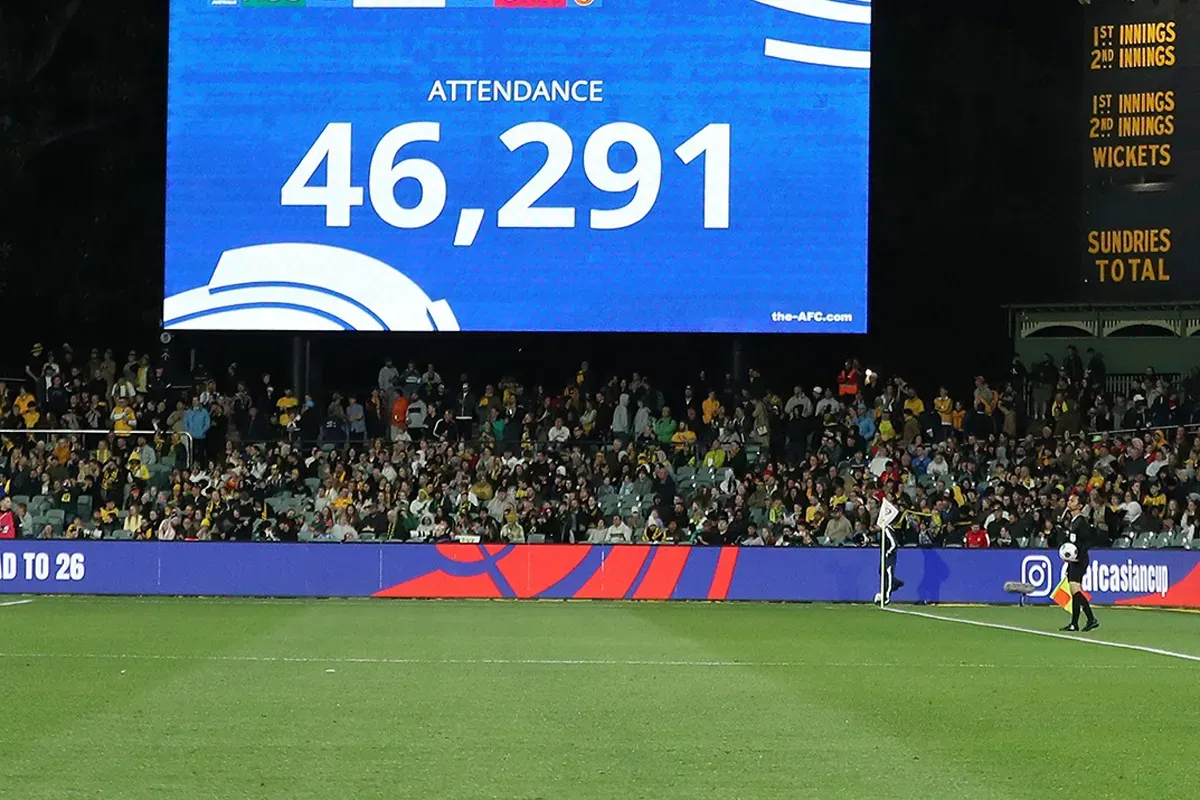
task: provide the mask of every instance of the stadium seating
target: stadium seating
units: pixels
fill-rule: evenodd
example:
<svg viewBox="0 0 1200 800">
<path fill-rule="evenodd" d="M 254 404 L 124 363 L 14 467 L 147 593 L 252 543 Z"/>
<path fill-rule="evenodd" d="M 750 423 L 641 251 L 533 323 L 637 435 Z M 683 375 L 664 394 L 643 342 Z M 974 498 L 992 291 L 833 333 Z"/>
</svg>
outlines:
<svg viewBox="0 0 1200 800">
<path fill-rule="evenodd" d="M 182 393 L 154 381 L 148 365 L 132 361 L 109 381 L 103 364 L 80 372 L 66 385 L 67 411 L 41 413 L 47 386 L 0 388 L 0 428 L 27 431 L 2 435 L 0 479 L 22 516 L 22 534 L 106 538 L 297 541 L 500 541 L 511 537 L 530 542 L 625 541 L 670 541 L 695 544 L 870 545 L 876 541 L 875 514 L 885 494 L 905 511 L 896 526 L 902 545 L 961 547 L 968 527 L 986 527 L 990 546 L 1053 547 L 1066 494 L 1083 492 L 1100 536 L 1117 548 L 1195 548 L 1200 379 L 1195 372 L 1172 383 L 1151 374 L 1105 384 L 1092 369 L 1041 364 L 1025 377 L 992 389 L 982 378 L 956 395 L 966 412 L 912 390 L 901 378 L 868 380 L 850 363 L 829 391 L 809 394 L 800 386 L 786 399 L 756 382 L 712 386 L 717 400 L 701 404 L 698 395 L 674 395 L 622 375 L 600 384 L 583 370 L 558 391 L 530 392 L 511 380 L 451 400 L 433 371 L 381 374 L 377 388 L 364 392 L 367 433 L 352 442 L 343 391 L 324 404 L 265 388 L 253 393 L 243 384 Z M 47 427 L 83 428 L 85 423 L 117 428 L 108 435 L 43 435 Z M 852 528 L 827 536 L 834 505 L 842 508 Z M 137 530 L 125 530 L 126 512 L 136 503 L 144 508 Z M 1039 407 L 1049 385 L 1059 399 Z M 569 433 L 549 435 L 558 418 Z M 686 436 L 673 420 L 690 417 Z M 622 404 L 630 413 L 615 425 Z"/>
</svg>

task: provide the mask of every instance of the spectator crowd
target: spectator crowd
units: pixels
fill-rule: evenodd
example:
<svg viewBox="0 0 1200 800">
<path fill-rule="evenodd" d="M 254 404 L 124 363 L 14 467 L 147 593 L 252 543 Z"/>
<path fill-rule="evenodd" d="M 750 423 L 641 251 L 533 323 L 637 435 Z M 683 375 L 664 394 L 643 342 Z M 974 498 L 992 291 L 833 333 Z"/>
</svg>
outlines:
<svg viewBox="0 0 1200 800">
<path fill-rule="evenodd" d="M 896 532 L 907 546 L 1053 546 L 1067 496 L 1081 493 L 1099 533 L 1117 547 L 1198 547 L 1200 371 L 1171 379 L 1149 372 L 1117 391 L 1109 385 L 1101 356 L 1070 349 L 1059 362 L 1048 355 L 1029 369 L 1016 358 L 1004 379 L 924 393 L 897 376 L 884 377 L 852 360 L 821 384 L 778 392 L 757 372 L 714 379 L 702 374 L 680 390 L 661 387 L 642 374 L 597 377 L 585 361 L 562 386 L 525 386 L 513 378 L 477 386 L 465 377 L 446 382 L 432 365 L 385 363 L 365 391 L 335 392 L 318 399 L 277 385 L 270 374 L 246 375 L 234 363 L 218 375 L 197 375 L 187 387 L 173 386 L 150 356 L 130 352 L 120 367 L 111 351 L 91 350 L 85 360 L 65 345 L 56 354 L 38 345 L 31 349 L 24 376 L 0 385 L 0 454 L 0 536 L 180 540 L 562 542 L 636 542 L 760 546 L 870 546 L 879 540 L 874 520 L 885 496 L 904 510 Z"/>
</svg>

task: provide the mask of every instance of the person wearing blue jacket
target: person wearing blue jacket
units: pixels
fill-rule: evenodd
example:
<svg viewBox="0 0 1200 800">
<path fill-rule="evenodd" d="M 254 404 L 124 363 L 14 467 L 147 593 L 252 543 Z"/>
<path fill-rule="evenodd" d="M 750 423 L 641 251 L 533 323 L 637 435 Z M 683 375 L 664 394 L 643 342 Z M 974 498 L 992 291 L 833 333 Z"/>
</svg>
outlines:
<svg viewBox="0 0 1200 800">
<path fill-rule="evenodd" d="M 184 429 L 192 438 L 195 451 L 192 457 L 198 461 L 205 452 L 205 442 L 208 432 L 211 427 L 211 417 L 208 409 L 201 404 L 199 397 L 193 397 L 192 406 L 184 413 Z"/>
</svg>

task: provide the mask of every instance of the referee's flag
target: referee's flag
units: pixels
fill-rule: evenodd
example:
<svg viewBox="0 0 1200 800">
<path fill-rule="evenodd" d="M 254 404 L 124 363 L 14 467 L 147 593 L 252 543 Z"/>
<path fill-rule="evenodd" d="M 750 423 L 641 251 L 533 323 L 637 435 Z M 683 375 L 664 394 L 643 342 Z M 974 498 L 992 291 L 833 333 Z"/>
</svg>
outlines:
<svg viewBox="0 0 1200 800">
<path fill-rule="evenodd" d="M 1069 580 L 1064 576 L 1059 584 L 1052 593 L 1051 599 L 1068 613 L 1073 613 L 1073 598 L 1069 586 Z M 1084 596 L 1090 601 L 1091 597 L 1089 593 L 1084 592 Z"/>
</svg>

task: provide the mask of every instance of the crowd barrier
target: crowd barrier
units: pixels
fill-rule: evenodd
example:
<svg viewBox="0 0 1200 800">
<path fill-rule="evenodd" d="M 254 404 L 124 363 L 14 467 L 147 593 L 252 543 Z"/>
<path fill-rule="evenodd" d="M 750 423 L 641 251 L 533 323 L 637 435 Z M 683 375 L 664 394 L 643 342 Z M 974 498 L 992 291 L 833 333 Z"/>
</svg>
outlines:
<svg viewBox="0 0 1200 800">
<path fill-rule="evenodd" d="M 878 552 L 870 549 L 824 548 L 715 548 L 676 546 L 393 544 L 295 544 L 42 541 L 0 542 L 0 593 L 237 596 L 391 597 L 396 598 L 540 598 L 834 602 L 870 602 L 878 590 Z M 903 549 L 898 556 L 897 573 L 907 584 L 893 596 L 897 602 L 1014 603 L 1018 598 L 1002 590 L 1005 581 L 1025 581 L 1036 587 L 1029 602 L 1046 603 L 1064 568 L 1054 551 L 1010 550 Z M 1084 586 L 1097 603 L 1200 607 L 1200 552 L 1107 550 L 1095 552 Z"/>
</svg>

